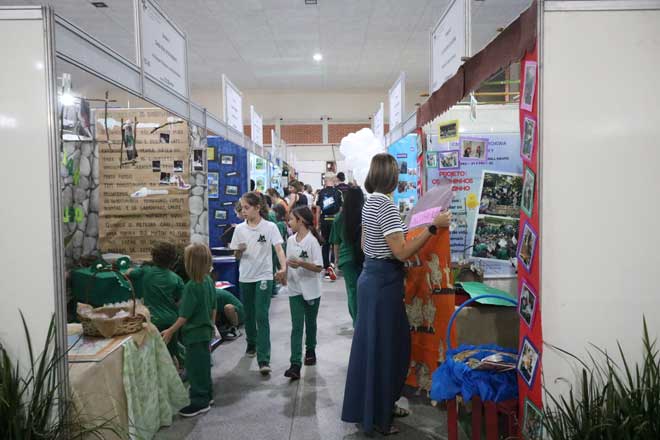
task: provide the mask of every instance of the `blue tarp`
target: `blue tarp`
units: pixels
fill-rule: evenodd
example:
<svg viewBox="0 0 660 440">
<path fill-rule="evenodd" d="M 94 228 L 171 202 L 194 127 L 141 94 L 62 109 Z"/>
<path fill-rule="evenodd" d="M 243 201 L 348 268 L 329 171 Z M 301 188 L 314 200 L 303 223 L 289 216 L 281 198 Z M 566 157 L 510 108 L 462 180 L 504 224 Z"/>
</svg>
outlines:
<svg viewBox="0 0 660 440">
<path fill-rule="evenodd" d="M 461 395 L 465 401 L 471 400 L 473 396 L 477 396 L 484 400 L 498 402 L 517 398 L 518 392 L 516 370 L 501 372 L 474 370 L 465 363 L 468 359 L 480 360 L 487 356 L 492 355 L 495 351 L 517 355 L 516 351 L 495 345 L 462 345 L 457 348 L 448 351 L 446 360 L 433 374 L 430 396 L 432 400 L 441 401 L 454 399 L 457 395 Z M 454 357 L 466 351 L 475 351 L 462 361 L 454 360 Z"/>
</svg>

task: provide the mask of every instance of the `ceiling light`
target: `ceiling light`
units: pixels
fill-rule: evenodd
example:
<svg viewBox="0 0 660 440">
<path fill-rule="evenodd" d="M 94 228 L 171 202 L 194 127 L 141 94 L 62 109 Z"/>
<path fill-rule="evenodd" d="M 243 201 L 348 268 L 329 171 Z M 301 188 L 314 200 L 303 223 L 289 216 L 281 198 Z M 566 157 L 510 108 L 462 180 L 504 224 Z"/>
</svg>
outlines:
<svg viewBox="0 0 660 440">
<path fill-rule="evenodd" d="M 305 0 L 305 5 L 317 5 L 318 3 L 318 1 L 316 0 Z"/>
<path fill-rule="evenodd" d="M 319 62 L 323 60 L 323 57 L 321 53 L 315 53 L 313 56 L 314 61 L 315 61 Z"/>
<path fill-rule="evenodd" d="M 71 106 L 75 104 L 75 99 L 72 95 L 68 93 L 63 93 L 65 94 L 60 95 L 60 103 L 64 106 Z"/>
<path fill-rule="evenodd" d="M 100 2 L 101 1 L 97 2 L 91 2 L 91 4 L 97 8 L 106 8 L 109 6 L 104 2 Z"/>
</svg>

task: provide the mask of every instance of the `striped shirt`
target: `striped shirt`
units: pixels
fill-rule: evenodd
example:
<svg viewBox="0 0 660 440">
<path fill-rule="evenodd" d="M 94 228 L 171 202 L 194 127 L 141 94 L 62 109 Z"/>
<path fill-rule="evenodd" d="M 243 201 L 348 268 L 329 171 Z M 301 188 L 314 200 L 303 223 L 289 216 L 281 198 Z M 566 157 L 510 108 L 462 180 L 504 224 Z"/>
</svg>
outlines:
<svg viewBox="0 0 660 440">
<path fill-rule="evenodd" d="M 364 205 L 362 213 L 362 223 L 364 238 L 364 253 L 366 257 L 378 259 L 395 259 L 385 239 L 386 236 L 398 232 L 405 232 L 405 227 L 395 206 L 391 200 L 384 194 L 375 192 L 368 197 Z"/>
</svg>

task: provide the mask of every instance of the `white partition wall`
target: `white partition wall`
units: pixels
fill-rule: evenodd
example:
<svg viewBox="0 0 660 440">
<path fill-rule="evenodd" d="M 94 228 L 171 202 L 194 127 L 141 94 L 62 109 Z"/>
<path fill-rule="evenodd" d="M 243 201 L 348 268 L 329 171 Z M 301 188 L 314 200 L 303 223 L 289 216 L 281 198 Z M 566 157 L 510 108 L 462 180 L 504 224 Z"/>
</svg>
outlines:
<svg viewBox="0 0 660 440">
<path fill-rule="evenodd" d="M 540 40 L 541 104 L 540 111 L 541 129 L 542 281 L 543 301 L 544 373 L 546 386 L 554 387 L 555 378 L 572 376 L 567 364 L 548 344 L 553 344 L 581 356 L 588 344 L 593 343 L 616 355 L 616 340 L 620 342 L 631 362 L 641 358 L 642 315 L 646 315 L 652 338 L 660 335 L 660 292 L 657 275 L 660 265 L 659 199 L 660 187 L 660 1 L 594 1 L 588 2 L 546 1 L 541 15 Z"/>
<path fill-rule="evenodd" d="M 33 347 L 37 356 L 43 346 L 51 317 L 56 309 L 56 297 L 64 298 L 54 271 L 61 270 L 61 247 L 56 244 L 61 238 L 60 234 L 57 169 L 53 165 L 55 160 L 54 135 L 51 116 L 52 92 L 50 70 L 52 65 L 51 52 L 44 37 L 50 29 L 46 27 L 45 11 L 39 8 L 26 9 L 0 9 L 0 52 L 5 60 L 12 60 L 0 70 L 0 142 L 2 146 L 4 167 L 0 175 L 0 203 L 4 211 L 0 219 L 0 321 L 0 341 L 14 359 L 18 359 L 25 369 L 29 364 L 26 342 L 19 311 L 23 311 L 31 333 Z"/>
</svg>

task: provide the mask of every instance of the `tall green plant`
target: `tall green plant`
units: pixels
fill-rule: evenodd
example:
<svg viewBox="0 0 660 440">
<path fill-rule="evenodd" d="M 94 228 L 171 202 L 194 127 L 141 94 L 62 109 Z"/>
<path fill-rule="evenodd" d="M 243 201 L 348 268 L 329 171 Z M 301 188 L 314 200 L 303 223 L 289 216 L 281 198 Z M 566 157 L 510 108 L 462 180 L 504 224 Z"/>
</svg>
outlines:
<svg viewBox="0 0 660 440">
<path fill-rule="evenodd" d="M 64 385 L 59 381 L 57 370 L 62 359 L 55 350 L 55 325 L 52 317 L 43 348 L 39 355 L 35 357 L 31 337 L 22 311 L 21 317 L 25 334 L 30 363 L 29 368 L 23 373 L 19 362 L 13 362 L 5 348 L 0 343 L 0 440 L 50 440 L 79 439 L 86 435 L 101 439 L 104 432 L 112 432 L 119 436 L 123 435 L 112 421 L 97 419 L 81 422 L 84 418 L 69 399 L 61 398 Z"/>
<path fill-rule="evenodd" d="M 597 440 L 660 439 L 660 358 L 656 345 L 656 340 L 650 341 L 646 320 L 644 319 L 643 347 L 644 353 L 642 362 L 633 366 L 627 361 L 621 346 L 617 343 L 620 359 L 620 365 L 601 348 L 593 346 L 603 357 L 599 361 L 590 352 L 588 364 L 575 356 L 557 347 L 553 347 L 577 360 L 582 366 L 579 383 L 579 396 L 570 390 L 568 396 L 555 396 L 546 389 L 546 394 L 551 404 L 544 409 L 544 426 L 547 436 L 554 440 Z"/>
</svg>

